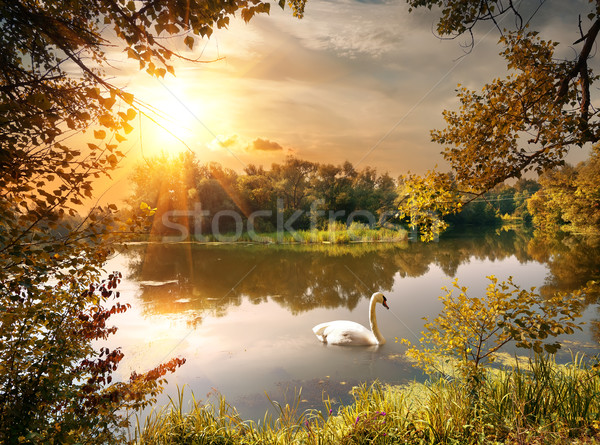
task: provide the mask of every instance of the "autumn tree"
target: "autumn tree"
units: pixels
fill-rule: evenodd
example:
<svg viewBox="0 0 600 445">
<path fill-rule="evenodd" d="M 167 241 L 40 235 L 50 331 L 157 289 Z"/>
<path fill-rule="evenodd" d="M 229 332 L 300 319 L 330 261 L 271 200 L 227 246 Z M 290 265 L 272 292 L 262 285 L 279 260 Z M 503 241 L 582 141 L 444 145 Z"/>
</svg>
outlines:
<svg viewBox="0 0 600 445">
<path fill-rule="evenodd" d="M 173 60 L 187 58 L 171 46 L 180 41 L 192 50 L 198 40 L 227 25 L 234 14 L 239 13 L 244 20 L 269 11 L 270 3 L 254 0 L 200 2 L 196 1 L 132 1 L 126 0 L 54 1 L 18 0 L 0 3 L 0 273 L 0 443 L 50 443 L 111 442 L 125 421 L 121 409 L 141 407 L 157 393 L 161 377 L 182 363 L 178 358 L 144 374 L 133 374 L 128 382 L 111 382 L 111 376 L 123 354 L 118 349 L 94 351 L 92 341 L 108 337 L 115 330 L 107 325 L 110 316 L 127 308 L 112 300 L 117 297 L 118 273 L 101 282 L 102 267 L 115 244 L 125 233 L 138 230 L 152 210 L 146 207 L 126 221 L 115 220 L 116 206 L 98 207 L 91 202 L 94 180 L 112 174 L 125 154 L 118 147 L 132 129 L 132 121 L 142 110 L 132 94 L 109 80 L 104 71 L 110 62 L 106 52 L 122 50 L 151 76 L 161 77 L 174 72 Z M 92 209 L 82 219 L 74 219 L 85 200 Z M 295 14 L 301 17 L 304 2 L 295 0 L 291 3 Z M 87 144 L 72 136 L 87 131 Z"/>
<path fill-rule="evenodd" d="M 578 177 L 572 169 L 563 167 L 566 155 L 573 149 L 592 148 L 592 166 L 597 156 L 600 134 L 598 110 L 592 103 L 591 87 L 598 77 L 591 68 L 590 62 L 600 29 L 600 1 L 572 2 L 572 7 L 580 9 L 579 20 L 572 24 L 579 37 L 572 45 L 574 57 L 568 60 L 557 57 L 558 42 L 544 39 L 530 25 L 535 14 L 550 2 L 517 2 L 501 0 L 406 0 L 411 8 L 442 9 L 435 29 L 441 38 L 467 37 L 467 49 L 474 48 L 476 27 L 486 22 L 499 33 L 500 56 L 506 61 L 507 74 L 492 80 L 478 90 L 458 86 L 459 111 L 443 111 L 446 127 L 432 132 L 432 140 L 444 146 L 442 154 L 451 167 L 450 173 L 430 172 L 425 177 L 409 176 L 402 180 L 406 193 L 400 205 L 400 212 L 409 215 L 420 227 L 423 239 L 429 240 L 444 226 L 439 217 L 465 207 L 508 179 L 519 179 L 527 172 L 542 174 L 542 189 L 530 200 L 529 211 L 535 216 L 544 215 L 544 224 L 549 225 L 571 219 L 572 223 L 595 224 L 592 215 L 596 208 L 598 181 L 587 179 L 577 185 Z M 456 295 L 451 291 L 441 298 L 444 306 L 439 317 L 427 324 L 418 345 L 411 345 L 408 353 L 426 370 L 439 370 L 438 364 L 454 360 L 469 383 L 483 382 L 483 365 L 492 361 L 499 350 L 510 343 L 539 352 L 554 353 L 560 342 L 548 342 L 550 337 L 572 332 L 578 325 L 575 319 L 581 316 L 582 298 L 597 294 L 596 283 L 580 283 L 580 288 L 568 292 L 540 295 L 534 290 L 521 289 L 510 281 L 501 283 L 491 276 L 484 298 L 469 296 L 466 288 L 454 283 Z M 586 178 L 596 178 L 596 167 L 587 167 Z"/>
<path fill-rule="evenodd" d="M 528 208 L 532 215 L 536 228 L 545 232 L 566 232 L 588 234 L 600 234 L 600 154 L 594 152 L 587 161 L 581 163 L 575 167 L 567 165 L 547 171 L 540 178 L 541 189 L 528 201 Z"/>
<path fill-rule="evenodd" d="M 543 39 L 538 32 L 529 26 L 533 17 L 542 8 L 551 6 L 542 4 L 532 9 L 527 3 L 498 0 L 461 0 L 453 2 L 438 0 L 406 0 L 411 8 L 441 9 L 441 14 L 435 27 L 440 38 L 454 38 L 466 35 L 472 48 L 477 27 L 485 22 L 498 29 L 500 53 L 506 62 L 508 76 L 496 78 L 477 91 L 459 85 L 458 96 L 460 107 L 459 111 L 444 111 L 447 128 L 432 131 L 432 139 L 444 146 L 443 156 L 448 161 L 457 184 L 456 193 L 460 198 L 457 203 L 474 199 L 507 179 L 520 177 L 527 172 L 540 173 L 563 164 L 566 154 L 576 148 L 587 147 L 598 142 L 600 135 L 598 111 L 593 105 L 590 90 L 597 77 L 591 67 L 590 62 L 600 29 L 600 1 L 574 3 L 573 8 L 581 8 L 579 21 L 571 24 L 580 36 L 575 42 L 568 42 L 575 54 L 571 59 L 560 59 L 555 52 L 560 42 Z M 439 189 L 444 187 L 443 181 L 439 182 L 430 195 L 417 203 L 403 202 L 403 209 L 417 213 L 444 210 L 448 198 L 441 202 Z"/>
<path fill-rule="evenodd" d="M 547 340 L 580 328 L 575 319 L 581 316 L 582 297 L 583 291 L 579 290 L 570 299 L 560 294 L 545 299 L 533 289 L 523 289 L 513 283 L 512 279 L 500 283 L 495 276 L 491 276 L 483 298 L 470 295 L 467 287 L 460 286 L 455 279 L 452 289 L 444 289 L 447 293 L 440 298 L 443 305 L 442 311 L 436 319 L 427 323 L 418 344 L 413 344 L 407 340 L 402 341 L 409 346 L 408 355 L 412 358 L 430 374 L 447 373 L 453 368 L 469 380 L 479 378 L 485 365 L 494 361 L 501 350 L 511 343 L 517 347 L 531 349 L 539 353 L 545 351 L 553 353 L 562 346 L 558 341 L 551 342 Z"/>
</svg>

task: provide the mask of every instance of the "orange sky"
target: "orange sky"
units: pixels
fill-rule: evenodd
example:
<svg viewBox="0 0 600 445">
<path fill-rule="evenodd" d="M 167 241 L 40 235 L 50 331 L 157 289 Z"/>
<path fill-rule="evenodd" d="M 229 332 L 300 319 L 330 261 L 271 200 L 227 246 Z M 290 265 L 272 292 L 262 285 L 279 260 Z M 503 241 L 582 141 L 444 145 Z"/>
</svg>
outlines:
<svg viewBox="0 0 600 445">
<path fill-rule="evenodd" d="M 331 1 L 308 0 L 305 19 L 294 19 L 288 8 L 284 11 L 273 5 L 270 16 L 258 16 L 248 24 L 233 19 L 229 29 L 216 31 L 210 40 L 198 41 L 192 53 L 181 47 L 184 56 L 206 60 L 224 58 L 214 63 L 178 63 L 175 77 L 169 75 L 161 81 L 137 70 L 137 63 L 125 60 L 122 53 L 111 54 L 113 82 L 135 94 L 137 98 L 161 111 L 162 117 L 154 115 L 177 139 L 145 117 L 141 118 L 142 139 L 140 144 L 140 120 L 121 148 L 129 154 L 113 181 L 100 187 L 108 197 L 122 191 L 131 167 L 146 157 L 165 152 L 194 151 L 201 162 L 217 161 L 238 171 L 250 163 L 267 167 L 291 154 L 313 161 L 340 164 L 347 160 L 359 168 L 368 165 L 396 176 L 410 171 L 420 173 L 438 166 L 445 169 L 439 146 L 430 142 L 429 130 L 443 127 L 442 111 L 446 108 L 456 109 L 455 88 L 458 83 L 475 89 L 502 73 L 505 65 L 498 55 L 498 31 L 482 28 L 476 36 L 476 44 L 471 54 L 465 56 L 458 40 L 440 41 L 431 32 L 436 15 L 427 11 L 409 14 L 405 2 L 335 0 Z M 555 40 L 576 41 L 577 19 L 565 1 L 550 2 L 537 17 L 539 28 Z M 575 153 L 570 160 L 576 162 L 585 156 Z"/>
</svg>

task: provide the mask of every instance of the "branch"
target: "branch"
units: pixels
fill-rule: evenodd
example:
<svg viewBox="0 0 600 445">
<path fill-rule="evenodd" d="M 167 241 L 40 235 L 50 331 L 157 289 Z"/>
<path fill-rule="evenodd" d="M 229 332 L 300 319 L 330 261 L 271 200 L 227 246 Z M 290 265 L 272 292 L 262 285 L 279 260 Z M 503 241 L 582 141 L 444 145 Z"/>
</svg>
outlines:
<svg viewBox="0 0 600 445">
<path fill-rule="evenodd" d="M 568 91 L 568 87 L 571 80 L 577 77 L 578 74 L 581 74 L 582 70 L 585 70 L 585 78 L 587 78 L 587 59 L 588 59 L 594 43 L 600 30 L 600 19 L 597 19 L 584 37 L 583 37 L 574 43 L 580 43 L 581 41 L 585 41 L 584 45 L 580 53 L 577 61 L 571 70 L 567 74 L 567 75 L 559 84 L 555 102 L 556 103 L 566 95 Z M 588 85 L 589 83 L 589 79 L 587 79 Z"/>
</svg>

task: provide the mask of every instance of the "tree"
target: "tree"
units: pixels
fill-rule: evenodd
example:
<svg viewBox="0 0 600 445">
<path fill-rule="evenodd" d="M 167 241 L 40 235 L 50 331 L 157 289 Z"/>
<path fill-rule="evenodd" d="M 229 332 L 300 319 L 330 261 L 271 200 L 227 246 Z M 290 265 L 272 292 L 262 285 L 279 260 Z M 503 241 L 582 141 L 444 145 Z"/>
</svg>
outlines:
<svg viewBox="0 0 600 445">
<path fill-rule="evenodd" d="M 533 290 L 520 289 L 510 278 L 507 282 L 498 283 L 497 277 L 490 276 L 485 298 L 467 296 L 468 289 L 459 285 L 455 279 L 453 288 L 461 293 L 455 297 L 452 290 L 445 289 L 447 294 L 440 298 L 443 304 L 443 310 L 433 322 L 427 323 L 418 345 L 413 345 L 407 340 L 402 341 L 409 346 L 408 355 L 412 358 L 429 373 L 443 373 L 443 363 L 454 359 L 458 371 L 468 378 L 477 378 L 485 364 L 493 362 L 498 352 L 509 343 L 514 342 L 517 347 L 532 349 L 539 353 L 545 351 L 553 353 L 560 347 L 560 342 L 548 343 L 544 340 L 581 328 L 574 320 L 581 316 L 582 300 L 580 290 L 568 298 L 559 294 L 545 299 Z"/>
<path fill-rule="evenodd" d="M 316 165 L 309 161 L 299 159 L 292 156 L 288 156 L 284 164 L 272 164 L 271 173 L 274 177 L 276 192 L 278 197 L 283 199 L 284 210 L 297 210 L 302 209 L 307 197 L 310 182 L 312 176 L 316 170 Z"/>
<path fill-rule="evenodd" d="M 536 227 L 540 230 L 546 232 L 557 232 L 562 231 L 589 234 L 598 234 L 600 230 L 600 155 L 594 151 L 588 161 L 582 163 L 575 168 L 568 165 L 545 172 L 540 178 L 541 189 L 528 201 L 528 207 Z"/>
<path fill-rule="evenodd" d="M 600 1 L 580 2 L 571 6 L 582 9 L 577 27 L 581 38 L 572 43 L 575 56 L 572 60 L 559 60 L 556 55 L 557 42 L 542 39 L 537 31 L 530 29 L 531 18 L 546 4 L 540 1 L 538 5 L 502 0 L 406 0 L 411 8 L 442 8 L 436 30 L 441 38 L 454 38 L 465 35 L 471 40 L 466 47 L 473 48 L 475 27 L 486 21 L 500 32 L 500 55 L 505 59 L 508 75 L 488 82 L 480 91 L 459 86 L 460 110 L 443 112 L 447 128 L 432 131 L 432 140 L 444 146 L 443 155 L 450 165 L 451 173 L 430 172 L 425 178 L 414 176 L 404 177 L 403 186 L 417 192 L 400 204 L 401 211 L 421 223 L 424 238 L 429 239 L 440 227 L 439 220 L 431 216 L 455 211 L 511 178 L 520 179 L 527 171 L 541 174 L 564 165 L 565 156 L 574 148 L 590 147 L 597 153 L 600 138 L 598 109 L 592 105 L 591 87 L 598 77 L 588 64 L 600 30 Z M 434 354 L 458 359 L 461 369 L 472 375 L 505 344 L 514 340 L 517 346 L 530 347 L 537 352 L 542 350 L 542 339 L 573 330 L 575 317 L 579 315 L 579 296 L 593 288 L 582 288 L 567 294 L 541 297 L 534 292 L 520 289 L 510 282 L 500 284 L 493 278 L 484 298 L 467 297 L 467 289 L 455 285 L 461 292 L 457 298 L 449 293 L 443 298 L 444 310 L 437 319 L 427 325 L 420 347 L 413 346 L 409 351 L 421 365 L 432 367 Z M 544 198 L 539 191 L 528 210 L 550 216 L 547 220 L 560 220 L 569 206 Z M 575 197 L 574 177 L 554 171 L 560 189 L 565 196 Z M 590 198 L 597 190 L 597 181 L 585 195 L 587 204 L 594 201 Z M 558 343 L 543 346 L 547 352 L 554 352 Z M 513 24 L 511 29 L 501 28 L 500 22 Z M 501 20 L 510 16 L 513 20 Z"/>
<path fill-rule="evenodd" d="M 342 167 L 330 164 L 320 164 L 313 179 L 312 188 L 317 197 L 323 200 L 323 207 L 328 210 L 338 210 L 336 203 L 342 187 L 341 180 Z"/>
<path fill-rule="evenodd" d="M 442 218 L 460 208 L 461 204 L 455 192 L 453 182 L 449 175 L 433 172 L 429 172 L 427 176 L 410 175 L 401 178 L 399 198 L 399 219 L 407 219 L 412 229 L 421 228 L 421 240 L 426 241 L 431 241 L 449 226 Z"/>
<path fill-rule="evenodd" d="M 171 59 L 186 59 L 167 43 L 181 41 L 191 49 L 199 37 L 210 36 L 214 28 L 224 28 L 237 11 L 247 22 L 254 14 L 268 12 L 270 4 L 257 0 L 217 1 L 209 2 L 169 0 L 136 2 L 127 0 L 53 1 L 18 0 L 0 3 L 0 247 L 0 441 L 7 443 L 37 442 L 42 443 L 110 442 L 124 421 L 120 409 L 144 406 L 158 390 L 161 377 L 183 363 L 177 358 L 142 375 L 133 374 L 128 382 L 111 382 L 111 376 L 122 355 L 119 350 L 93 351 L 92 341 L 110 335 L 115 329 L 106 325 L 109 316 L 127 309 L 119 303 L 107 303 L 117 296 L 118 273 L 101 282 L 102 267 L 115 242 L 122 241 L 125 233 L 138 230 L 152 210 L 146 205 L 127 221 L 116 221 L 116 206 L 96 207 L 80 220 L 74 219 L 86 199 L 92 198 L 93 181 L 114 171 L 123 155 L 118 146 L 132 129 L 131 122 L 141 110 L 133 95 L 108 80 L 103 71 L 108 65 L 107 49 L 122 49 L 152 76 L 161 77 L 174 72 Z M 72 135 L 90 130 L 89 143 L 82 148 Z M 302 16 L 304 4 L 302 0 L 291 2 L 295 15 Z"/>
<path fill-rule="evenodd" d="M 499 29 L 501 54 L 506 61 L 509 75 L 486 84 L 480 92 L 461 87 L 458 94 L 461 105 L 459 111 L 444 111 L 447 128 L 432 132 L 432 139 L 444 146 L 443 155 L 449 163 L 457 183 L 457 193 L 474 199 L 509 178 L 520 178 L 523 173 L 530 171 L 540 173 L 564 163 L 564 157 L 573 148 L 596 142 L 600 139 L 598 112 L 592 104 L 590 88 L 597 77 L 588 65 L 600 28 L 600 2 L 590 1 L 588 6 L 582 5 L 579 26 L 580 37 L 573 45 L 577 55 L 571 60 L 558 60 L 554 52 L 559 42 L 543 40 L 536 31 L 530 30 L 529 23 L 539 8 L 532 11 L 527 15 L 520 3 L 498 0 L 460 0 L 452 3 L 440 0 L 407 0 L 411 8 L 428 7 L 442 7 L 442 13 L 436 28 L 441 38 L 454 38 L 465 34 L 471 37 L 471 46 L 476 25 L 487 20 Z M 514 20 L 502 23 L 514 23 L 513 29 L 500 29 L 500 20 L 510 14 Z M 439 193 L 432 189 L 432 202 L 436 202 L 434 195 Z M 435 203 L 429 209 L 437 210 Z"/>
</svg>

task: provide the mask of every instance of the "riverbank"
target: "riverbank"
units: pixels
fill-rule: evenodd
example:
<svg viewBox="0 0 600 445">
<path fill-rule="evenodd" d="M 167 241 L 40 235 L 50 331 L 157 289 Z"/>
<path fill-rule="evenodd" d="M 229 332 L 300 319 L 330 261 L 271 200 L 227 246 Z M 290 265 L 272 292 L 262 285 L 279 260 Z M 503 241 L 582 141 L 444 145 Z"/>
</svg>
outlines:
<svg viewBox="0 0 600 445">
<path fill-rule="evenodd" d="M 557 365 L 550 356 L 532 359 L 527 366 L 519 365 L 501 370 L 488 370 L 477 386 L 460 378 L 442 378 L 424 383 L 413 383 L 401 387 L 377 384 L 352 388 L 354 403 L 340 407 L 333 413 L 331 402 L 325 399 L 323 411 L 301 411 L 298 404 L 302 394 L 297 395 L 297 403 L 284 405 L 273 402 L 278 412 L 277 418 L 267 416 L 259 423 L 244 421 L 222 397 L 215 405 L 195 400 L 189 411 L 183 405 L 183 395 L 149 417 L 143 426 L 138 424 L 134 442 L 140 444 L 248 444 L 271 443 L 327 444 L 449 443 L 474 444 L 482 443 L 531 444 L 600 444 L 600 375 L 598 362 L 586 362 L 579 356 L 567 365 Z"/>
<path fill-rule="evenodd" d="M 365 224 L 354 223 L 347 227 L 340 223 L 323 230 L 300 230 L 258 233 L 254 232 L 246 232 L 215 234 L 197 235 L 192 234 L 187 236 L 175 235 L 165 235 L 143 234 L 132 241 L 137 242 L 161 242 L 165 243 L 180 242 L 213 243 L 245 243 L 268 244 L 342 244 L 374 242 L 402 242 L 408 239 L 409 232 L 402 228 L 370 228 Z"/>
</svg>

